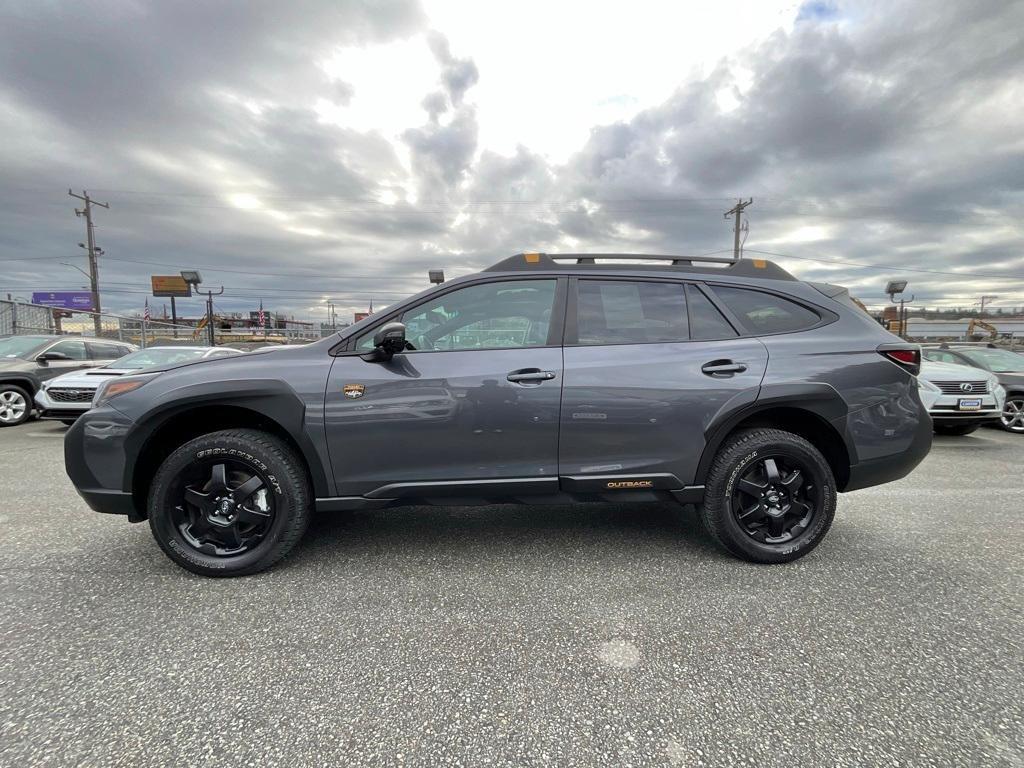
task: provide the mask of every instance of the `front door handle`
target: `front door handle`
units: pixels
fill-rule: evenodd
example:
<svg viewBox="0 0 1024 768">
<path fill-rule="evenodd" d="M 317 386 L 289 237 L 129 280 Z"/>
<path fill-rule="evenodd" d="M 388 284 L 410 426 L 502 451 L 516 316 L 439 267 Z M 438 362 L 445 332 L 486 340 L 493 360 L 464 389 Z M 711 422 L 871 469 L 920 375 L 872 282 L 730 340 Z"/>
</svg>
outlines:
<svg viewBox="0 0 1024 768">
<path fill-rule="evenodd" d="M 730 376 L 737 373 L 741 373 L 747 371 L 747 366 L 742 363 L 737 363 L 731 360 L 715 360 L 704 364 L 701 368 L 702 372 L 710 376 Z"/>
<path fill-rule="evenodd" d="M 517 383 L 526 382 L 539 382 L 556 378 L 556 374 L 551 371 L 544 371 L 534 368 L 529 369 L 523 369 L 511 372 L 506 377 L 508 381 Z"/>
</svg>

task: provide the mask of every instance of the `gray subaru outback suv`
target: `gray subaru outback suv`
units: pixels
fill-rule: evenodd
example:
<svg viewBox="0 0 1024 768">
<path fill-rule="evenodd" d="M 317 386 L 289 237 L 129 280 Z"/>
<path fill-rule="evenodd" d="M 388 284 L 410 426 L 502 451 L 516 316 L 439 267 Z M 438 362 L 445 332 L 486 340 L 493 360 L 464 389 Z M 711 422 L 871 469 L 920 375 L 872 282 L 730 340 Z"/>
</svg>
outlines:
<svg viewBox="0 0 1024 768">
<path fill-rule="evenodd" d="M 883 330 L 837 286 L 801 282 L 771 262 L 618 255 L 553 255 L 530 253 L 513 256 L 478 274 L 443 283 L 312 345 L 187 364 L 103 383 L 92 408 L 66 433 L 66 471 L 91 508 L 149 522 L 154 538 L 171 560 L 198 574 L 224 576 L 256 573 L 283 558 L 301 537 L 313 511 L 331 512 L 423 504 L 666 502 L 696 505 L 710 535 L 734 556 L 760 563 L 790 562 L 814 549 L 831 526 L 838 493 L 902 478 L 927 455 L 933 430 L 915 381 L 921 351 Z"/>
</svg>

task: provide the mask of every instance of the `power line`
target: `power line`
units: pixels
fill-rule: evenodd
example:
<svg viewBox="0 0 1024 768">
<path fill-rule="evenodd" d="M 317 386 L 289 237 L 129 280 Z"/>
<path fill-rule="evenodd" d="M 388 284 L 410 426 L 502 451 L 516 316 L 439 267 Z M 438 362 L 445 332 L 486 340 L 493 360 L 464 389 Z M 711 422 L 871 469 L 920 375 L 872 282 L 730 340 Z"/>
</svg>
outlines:
<svg viewBox="0 0 1024 768">
<path fill-rule="evenodd" d="M 882 270 L 892 272 L 906 272 L 932 274 L 961 277 L 968 277 L 994 279 L 1021 279 L 1024 275 L 994 274 L 984 274 L 923 269 L 859 263 L 830 259 L 810 257 L 772 251 L 747 248 L 750 252 L 754 253 L 815 262 L 859 268 Z"/>
</svg>

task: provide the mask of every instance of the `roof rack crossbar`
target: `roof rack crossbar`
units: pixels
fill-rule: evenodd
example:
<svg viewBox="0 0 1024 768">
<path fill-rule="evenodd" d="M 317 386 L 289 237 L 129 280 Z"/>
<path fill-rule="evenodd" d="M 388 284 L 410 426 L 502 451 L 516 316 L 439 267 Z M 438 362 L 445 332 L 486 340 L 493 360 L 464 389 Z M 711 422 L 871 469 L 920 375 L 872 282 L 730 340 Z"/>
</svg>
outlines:
<svg viewBox="0 0 1024 768">
<path fill-rule="evenodd" d="M 693 262 L 730 264 L 734 264 L 737 260 L 730 258 L 706 257 L 695 257 L 672 255 L 640 254 L 543 254 L 557 263 L 561 261 L 573 261 L 577 264 L 596 264 L 597 260 L 634 261 L 665 261 L 675 265 L 692 266 Z"/>
<path fill-rule="evenodd" d="M 703 264 L 718 265 L 728 268 L 731 274 L 790 280 L 794 280 L 793 276 L 776 265 L 761 259 L 738 259 L 706 256 L 692 256 L 644 254 L 588 253 L 549 254 L 543 253 L 521 253 L 503 260 L 484 270 L 491 272 L 553 269 L 564 268 L 569 263 L 579 266 L 598 268 L 614 269 L 615 265 L 611 263 L 598 264 L 599 261 L 612 262 L 664 262 L 654 268 L 681 267 L 700 272 Z M 639 264 L 634 268 L 643 269 Z"/>
</svg>

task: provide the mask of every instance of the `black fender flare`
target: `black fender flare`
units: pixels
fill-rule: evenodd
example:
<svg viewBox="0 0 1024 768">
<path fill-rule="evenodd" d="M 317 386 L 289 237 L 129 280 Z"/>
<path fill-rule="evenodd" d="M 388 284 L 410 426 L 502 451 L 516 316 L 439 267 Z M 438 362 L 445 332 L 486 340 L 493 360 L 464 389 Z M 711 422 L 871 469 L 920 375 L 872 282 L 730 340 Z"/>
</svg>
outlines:
<svg viewBox="0 0 1024 768">
<path fill-rule="evenodd" d="M 781 407 L 791 408 L 809 413 L 834 430 L 843 442 L 852 464 L 857 462 L 856 449 L 843 421 L 850 411 L 847 404 L 833 386 L 821 382 L 803 382 L 805 383 L 768 385 L 762 387 L 756 400 L 726 412 L 720 412 L 704 431 L 705 445 L 695 474 L 694 483 L 703 486 L 715 456 L 726 437 L 743 421 L 759 413 Z"/>
<path fill-rule="evenodd" d="M 272 422 L 288 435 L 298 448 L 307 466 L 317 496 L 331 495 L 332 489 L 320 457 L 305 428 L 305 404 L 295 391 L 283 381 L 274 379 L 247 379 L 231 381 L 217 380 L 186 385 L 173 391 L 173 398 L 162 399 L 138 418 L 126 438 L 124 453 L 128 457 L 124 469 L 123 488 L 132 489 L 138 459 L 156 434 L 172 420 L 197 409 L 215 407 L 236 408 L 251 411 Z"/>
</svg>

